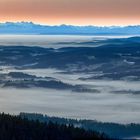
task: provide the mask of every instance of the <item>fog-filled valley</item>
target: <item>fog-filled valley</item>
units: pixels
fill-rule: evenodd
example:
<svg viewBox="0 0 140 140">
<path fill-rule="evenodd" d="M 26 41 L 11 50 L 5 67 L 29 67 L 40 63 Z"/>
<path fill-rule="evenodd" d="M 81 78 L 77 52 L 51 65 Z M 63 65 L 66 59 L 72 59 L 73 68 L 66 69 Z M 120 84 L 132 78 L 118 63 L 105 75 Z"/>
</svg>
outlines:
<svg viewBox="0 0 140 140">
<path fill-rule="evenodd" d="M 44 36 L 43 40 L 41 36 L 16 36 L 4 35 L 0 40 L 0 111 L 12 114 L 18 114 L 21 112 L 25 112 L 46 114 L 50 116 L 64 117 L 65 118 L 80 119 L 95 120 L 103 122 L 112 122 L 125 124 L 134 123 L 140 123 L 140 99 L 140 37 L 130 37 L 126 36 L 122 37 L 108 36 L 63 36 Z"/>
</svg>

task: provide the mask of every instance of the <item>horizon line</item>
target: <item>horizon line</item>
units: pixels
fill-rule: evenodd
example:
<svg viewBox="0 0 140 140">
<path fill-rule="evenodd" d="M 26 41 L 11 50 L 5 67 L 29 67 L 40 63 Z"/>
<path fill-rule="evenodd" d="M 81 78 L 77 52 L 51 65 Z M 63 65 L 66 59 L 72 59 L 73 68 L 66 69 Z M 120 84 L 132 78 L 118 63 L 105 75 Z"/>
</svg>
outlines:
<svg viewBox="0 0 140 140">
<path fill-rule="evenodd" d="M 121 27 L 136 26 L 140 26 L 140 24 L 135 24 L 121 25 L 113 25 L 115 24 L 109 25 L 102 25 L 88 24 L 82 25 L 78 24 L 80 25 L 72 24 L 64 24 L 66 23 L 58 24 L 52 24 L 42 23 L 30 21 L 6 21 L 4 22 L 0 22 L 0 24 L 13 23 L 31 23 L 36 25 L 47 26 L 63 26 L 61 25 L 70 26 L 84 27 L 89 26 L 104 27 Z"/>
</svg>

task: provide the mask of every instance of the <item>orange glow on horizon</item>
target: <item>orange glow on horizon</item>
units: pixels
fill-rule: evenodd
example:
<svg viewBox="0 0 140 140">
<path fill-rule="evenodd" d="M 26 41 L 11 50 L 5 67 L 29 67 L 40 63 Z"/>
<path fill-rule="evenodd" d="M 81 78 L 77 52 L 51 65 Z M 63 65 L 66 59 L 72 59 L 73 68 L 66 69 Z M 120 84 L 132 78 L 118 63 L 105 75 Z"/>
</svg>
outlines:
<svg viewBox="0 0 140 140">
<path fill-rule="evenodd" d="M 121 25 L 123 26 L 128 25 L 139 25 L 140 23 L 140 10 L 139 6 L 140 4 L 140 0 L 70 0 L 72 1 L 66 0 L 0 0 L 0 22 L 4 22 L 9 21 L 9 22 L 26 21 L 31 21 L 35 23 L 49 25 L 58 25 L 62 24 L 77 25 L 95 25 L 100 26 Z"/>
<path fill-rule="evenodd" d="M 60 20 L 54 19 L 50 20 L 38 19 L 40 20 L 36 19 L 28 19 L 22 18 L 18 19 L 14 19 L 6 18 L 8 19 L 0 20 L 0 23 L 11 22 L 23 22 L 21 21 L 28 22 L 32 22 L 36 24 L 47 25 L 53 26 L 54 25 L 59 25 L 64 24 L 69 25 L 84 26 L 92 25 L 95 26 L 121 26 L 136 25 L 140 25 L 140 19 L 139 21 L 134 19 L 130 22 L 128 18 L 128 20 L 124 20 L 110 19 L 84 19 L 80 20 L 79 18 L 79 20 L 61 19 L 62 20 L 58 19 Z"/>
</svg>

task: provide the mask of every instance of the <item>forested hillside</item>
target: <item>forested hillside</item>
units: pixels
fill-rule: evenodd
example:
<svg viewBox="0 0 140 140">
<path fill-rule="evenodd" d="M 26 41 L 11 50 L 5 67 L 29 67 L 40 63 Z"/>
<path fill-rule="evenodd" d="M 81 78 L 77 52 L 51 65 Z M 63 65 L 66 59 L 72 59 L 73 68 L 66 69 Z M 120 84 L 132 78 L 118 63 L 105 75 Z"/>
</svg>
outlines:
<svg viewBox="0 0 140 140">
<path fill-rule="evenodd" d="M 100 134 L 96 132 L 88 131 L 83 130 L 85 129 L 75 128 L 71 125 L 59 125 L 55 123 L 50 122 L 48 123 L 42 123 L 38 121 L 30 121 L 27 119 L 22 119 L 21 117 L 17 116 L 13 116 L 4 114 L 0 114 L 0 140 L 95 140 L 108 139 L 104 134 Z"/>
</svg>

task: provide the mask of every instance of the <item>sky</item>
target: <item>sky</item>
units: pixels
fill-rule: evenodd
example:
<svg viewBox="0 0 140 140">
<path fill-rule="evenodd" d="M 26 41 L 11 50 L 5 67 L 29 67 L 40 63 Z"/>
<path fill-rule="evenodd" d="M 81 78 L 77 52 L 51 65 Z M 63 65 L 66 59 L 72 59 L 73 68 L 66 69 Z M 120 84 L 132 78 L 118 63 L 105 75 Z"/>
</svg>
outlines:
<svg viewBox="0 0 140 140">
<path fill-rule="evenodd" d="M 12 22 L 23 21 L 30 21 L 41 24 L 56 25 L 61 24 L 82 25 L 97 25 L 101 26 L 120 25 L 136 25 L 140 24 L 140 0 L 0 0 L 0 22 L 4 22 L 8 21 Z"/>
</svg>

